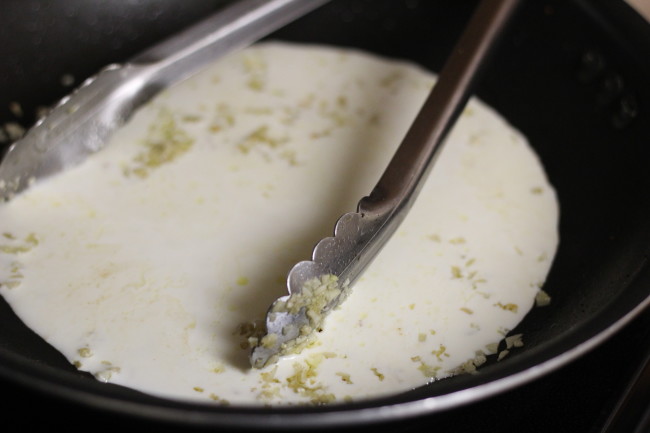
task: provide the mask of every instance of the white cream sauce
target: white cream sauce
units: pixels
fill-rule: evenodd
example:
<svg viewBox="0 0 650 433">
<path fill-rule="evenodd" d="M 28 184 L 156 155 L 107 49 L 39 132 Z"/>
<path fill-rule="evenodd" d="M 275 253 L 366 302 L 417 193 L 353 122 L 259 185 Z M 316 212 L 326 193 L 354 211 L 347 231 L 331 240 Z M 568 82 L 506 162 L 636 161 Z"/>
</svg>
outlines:
<svg viewBox="0 0 650 433">
<path fill-rule="evenodd" d="M 314 243 L 330 234 L 338 215 L 355 209 L 358 200 L 371 191 L 434 82 L 433 75 L 417 67 L 348 50 L 272 43 L 256 46 L 232 55 L 156 98 L 117 133 L 106 148 L 81 165 L 35 186 L 0 207 L 0 291 L 21 319 L 80 368 L 101 379 L 163 397 L 235 404 L 281 404 L 344 401 L 401 392 L 449 375 L 480 352 L 487 354 L 529 311 L 549 269 L 557 246 L 558 206 L 554 192 L 527 140 L 487 106 L 475 99 L 469 103 L 409 216 L 339 309 L 330 314 L 315 344 L 299 354 L 261 370 L 251 369 L 240 325 L 261 320 L 272 301 L 286 292 L 285 277 L 293 263 L 309 258 Z"/>
</svg>

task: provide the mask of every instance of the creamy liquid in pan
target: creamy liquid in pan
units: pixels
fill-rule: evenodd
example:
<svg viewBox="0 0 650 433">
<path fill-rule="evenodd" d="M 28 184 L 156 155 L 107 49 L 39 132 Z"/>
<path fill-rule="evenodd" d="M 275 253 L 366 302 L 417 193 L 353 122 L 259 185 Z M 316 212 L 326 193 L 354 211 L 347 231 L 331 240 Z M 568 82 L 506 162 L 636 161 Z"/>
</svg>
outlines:
<svg viewBox="0 0 650 433">
<path fill-rule="evenodd" d="M 272 301 L 286 293 L 285 276 L 295 262 L 309 258 L 315 242 L 331 234 L 335 220 L 371 191 L 433 84 L 435 77 L 415 66 L 342 49 L 274 43 L 258 45 L 220 61 L 197 76 L 165 92 L 138 113 L 103 150 L 79 166 L 39 184 L 0 207 L 0 291 L 22 320 L 79 367 L 100 379 L 163 397 L 229 404 L 285 404 L 342 402 L 404 391 L 478 365 L 532 307 L 557 249 L 558 205 L 538 159 L 522 136 L 482 102 L 472 100 L 462 115 L 410 215 L 355 287 L 344 305 L 329 316 L 315 342 L 303 352 L 260 370 L 250 369 L 246 341 Z"/>
</svg>

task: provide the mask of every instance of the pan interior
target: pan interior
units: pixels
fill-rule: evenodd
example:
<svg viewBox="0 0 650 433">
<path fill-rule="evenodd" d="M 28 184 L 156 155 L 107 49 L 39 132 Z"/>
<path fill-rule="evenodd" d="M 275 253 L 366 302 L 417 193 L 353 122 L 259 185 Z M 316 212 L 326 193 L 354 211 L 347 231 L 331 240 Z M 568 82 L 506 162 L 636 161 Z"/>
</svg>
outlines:
<svg viewBox="0 0 650 433">
<path fill-rule="evenodd" d="M 643 105 L 650 99 L 644 77 L 650 76 L 650 64 L 640 53 L 647 52 L 648 28 L 623 4 L 551 1 L 540 4 L 526 3 L 477 93 L 526 135 L 542 159 L 561 203 L 560 250 L 546 284 L 553 306 L 533 311 L 515 331 L 525 333 L 526 347 L 502 363 L 491 362 L 480 375 L 457 377 L 390 399 L 343 407 L 280 411 L 283 422 L 312 423 L 299 415 L 337 413 L 337 420 L 351 420 L 344 414 L 391 405 L 398 407 L 476 387 L 474 399 L 482 398 L 496 391 L 481 391 L 487 383 L 503 381 L 503 389 L 517 384 L 522 371 L 548 361 L 624 322 L 636 306 L 646 302 L 650 288 L 647 259 L 650 249 L 649 211 L 646 197 L 650 181 L 646 164 L 649 159 L 650 123 Z M 127 58 L 152 41 L 144 29 L 149 18 L 124 5 L 86 11 L 82 2 L 68 2 L 80 30 L 57 33 L 56 38 L 46 38 L 63 22 L 70 22 L 70 10 L 61 10 L 44 27 L 40 40 L 2 35 L 14 53 L 6 73 L 0 76 L 0 88 L 7 89 L 2 102 L 2 121 L 19 121 L 29 126 L 38 105 L 47 105 L 70 90 L 59 81 L 65 75 L 81 78 L 92 74 L 102 65 Z M 451 6 L 448 2 L 334 2 L 272 36 L 276 39 L 353 46 L 386 56 L 409 59 L 438 71 L 472 9 L 468 2 Z M 267 416 L 266 410 L 231 410 L 170 403 L 115 386 L 104 386 L 76 371 L 61 356 L 23 325 L 2 300 L 0 304 L 0 371 L 6 376 L 61 396 L 112 409 L 151 417 L 188 421 L 187 411 L 199 411 L 198 423 L 223 423 L 235 413 L 243 414 L 241 424 L 257 423 L 252 415 Z M 156 38 L 192 22 L 208 9 L 220 7 L 220 2 L 196 2 L 194 6 L 165 10 L 151 27 Z M 44 18 L 10 3 L 4 16 L 35 22 Z M 59 46 L 78 46 L 76 53 L 39 48 L 37 60 L 25 59 L 33 47 L 44 48 L 55 39 Z M 84 18 L 90 13 L 103 13 L 107 19 L 96 21 L 92 31 Z M 25 115 L 19 118 L 6 108 L 14 101 L 20 101 Z M 118 15 L 133 14 L 129 24 L 119 24 Z M 431 410 L 431 406 L 421 405 L 402 414 Z M 43 5 L 41 13 L 53 17 L 58 12 Z M 48 61 L 49 68 L 30 67 Z M 85 50 L 94 54 L 87 57 L 78 55 Z M 8 25 L 0 28 L 25 31 Z M 138 41 L 127 47 L 126 40 Z"/>
</svg>

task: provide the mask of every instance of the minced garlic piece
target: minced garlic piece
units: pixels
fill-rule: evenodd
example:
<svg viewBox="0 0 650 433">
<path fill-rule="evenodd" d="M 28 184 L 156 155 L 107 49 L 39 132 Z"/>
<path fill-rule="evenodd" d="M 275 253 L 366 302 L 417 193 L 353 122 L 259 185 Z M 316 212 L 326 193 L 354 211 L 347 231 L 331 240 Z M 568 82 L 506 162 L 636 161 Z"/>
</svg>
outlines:
<svg viewBox="0 0 650 433">
<path fill-rule="evenodd" d="M 418 370 L 420 370 L 425 377 L 432 379 L 436 378 L 439 370 L 441 370 L 441 367 L 439 366 L 430 365 L 422 361 L 420 361 L 420 365 L 418 366 Z"/>
<path fill-rule="evenodd" d="M 0 252 L 8 254 L 19 254 L 29 252 L 31 249 L 39 244 L 39 241 L 35 234 L 33 233 L 28 234 L 22 242 L 18 241 L 15 236 L 10 233 L 3 233 L 3 237 L 7 239 L 10 242 L 7 244 L 0 244 Z"/>
<path fill-rule="evenodd" d="M 95 373 L 95 377 L 99 380 L 103 382 L 109 382 L 113 375 L 119 373 L 121 369 L 118 367 L 110 366 L 102 370 Z"/>
<path fill-rule="evenodd" d="M 448 357 L 451 356 L 447 353 L 446 352 L 446 346 L 442 344 L 440 344 L 438 350 L 432 352 L 433 356 L 434 354 L 438 360 L 442 360 L 442 356 Z"/>
<path fill-rule="evenodd" d="M 380 373 L 377 368 L 372 367 L 371 370 L 380 381 L 383 381 L 385 378 L 384 374 Z"/>
<path fill-rule="evenodd" d="M 336 276 L 330 274 L 314 278 L 305 283 L 301 291 L 291 294 L 287 300 L 280 300 L 273 305 L 269 314 L 286 313 L 296 316 L 304 312 L 305 316 L 309 320 L 309 325 L 305 325 L 300 328 L 298 337 L 283 343 L 278 348 L 279 338 L 277 334 L 270 333 L 260 339 L 256 338 L 248 339 L 252 346 L 259 346 L 269 349 L 277 348 L 277 355 L 281 356 L 293 353 L 298 353 L 313 342 L 314 332 L 320 329 L 325 318 L 325 313 L 336 301 L 340 302 L 342 296 L 347 296 L 347 284 L 340 286 Z M 277 360 L 277 357 L 272 357 L 263 365 L 254 365 L 257 369 Z M 282 333 L 291 332 L 285 328 Z"/>
<path fill-rule="evenodd" d="M 336 375 L 341 377 L 341 380 L 346 383 L 348 384 L 352 384 L 353 383 L 351 379 L 350 374 L 345 373 L 341 372 L 337 372 Z"/>
<path fill-rule="evenodd" d="M 267 334 L 269 335 L 266 335 L 260 340 L 259 345 L 260 343 L 263 347 L 270 348 L 271 348 L 277 344 L 278 335 L 276 334 Z"/>
<path fill-rule="evenodd" d="M 487 358 L 484 352 L 479 350 L 475 352 L 475 357 L 466 361 L 466 362 L 462 364 L 455 370 L 451 371 L 452 374 L 457 374 L 466 373 L 475 374 L 478 372 L 477 368 L 487 362 Z"/>
<path fill-rule="evenodd" d="M 551 302 L 551 298 L 549 294 L 543 290 L 541 288 L 537 293 L 535 298 L 535 302 L 536 306 L 541 307 L 548 306 Z"/>
<path fill-rule="evenodd" d="M 174 116 L 168 109 L 161 109 L 158 114 L 158 121 L 152 124 L 149 134 L 142 144 L 145 149 L 136 155 L 133 160 L 133 166 L 124 168 L 125 175 L 133 174 L 141 178 L 147 177 L 152 169 L 171 162 L 181 155 L 185 153 L 191 148 L 194 143 L 194 139 L 187 134 L 184 130 L 178 127 Z"/>
<path fill-rule="evenodd" d="M 239 324 L 236 329 L 233 333 L 243 337 L 243 339 L 240 343 L 240 347 L 243 349 L 247 349 L 258 345 L 260 340 L 264 334 L 264 327 L 261 323 L 254 321 L 248 322 Z"/>
<path fill-rule="evenodd" d="M 503 303 L 499 302 L 493 305 L 496 306 L 506 311 L 510 311 L 516 313 L 518 310 L 518 305 L 513 303 L 501 304 Z"/>
<path fill-rule="evenodd" d="M 514 334 L 516 335 L 509 336 L 505 338 L 506 345 L 507 349 L 511 349 L 513 347 L 522 347 L 523 345 L 522 334 Z"/>
<path fill-rule="evenodd" d="M 222 405 L 226 406 L 230 405 L 230 402 L 227 400 L 220 397 L 213 393 L 212 392 L 209 396 L 210 399 Z"/>
<path fill-rule="evenodd" d="M 80 348 L 78 351 L 79 355 L 84 358 L 88 358 L 92 356 L 93 356 L 93 354 L 89 347 L 83 347 L 85 348 Z"/>
<path fill-rule="evenodd" d="M 323 384 L 317 381 L 317 368 L 323 358 L 309 358 L 303 363 L 293 363 L 294 374 L 286 379 L 288 388 L 294 392 L 302 395 L 308 397 L 313 404 L 321 404 L 333 402 L 336 397 L 332 394 L 327 392 Z"/>
</svg>

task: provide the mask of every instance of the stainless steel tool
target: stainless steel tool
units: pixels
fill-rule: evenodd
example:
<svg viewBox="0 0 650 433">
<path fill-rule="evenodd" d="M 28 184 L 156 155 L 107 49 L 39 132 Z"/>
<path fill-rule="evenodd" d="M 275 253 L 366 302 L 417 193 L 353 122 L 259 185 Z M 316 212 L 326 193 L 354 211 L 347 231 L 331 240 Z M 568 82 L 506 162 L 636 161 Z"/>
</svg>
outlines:
<svg viewBox="0 0 650 433">
<path fill-rule="evenodd" d="M 128 120 L 135 110 L 165 88 L 188 77 L 210 62 L 236 49 L 242 48 L 327 2 L 326 0 L 240 0 L 177 35 L 147 50 L 124 64 L 107 66 L 95 76 L 86 80 L 74 93 L 60 101 L 47 116 L 30 129 L 22 139 L 12 144 L 0 165 L 0 201 L 8 200 L 34 182 L 61 171 L 82 161 L 89 155 L 102 148 L 111 134 Z"/>
<path fill-rule="evenodd" d="M 438 80 L 392 159 L 372 192 L 359 202 L 357 211 L 344 214 L 335 225 L 334 236 L 323 239 L 313 249 L 312 260 L 299 262 L 290 271 L 287 282 L 289 294 L 276 300 L 266 315 L 266 334 L 253 349 L 250 356 L 252 366 L 260 368 L 274 361 L 277 357 L 299 350 L 321 324 L 326 314 L 340 304 L 348 294 L 350 288 L 392 235 L 408 213 L 418 194 L 442 147 L 444 139 L 464 107 L 487 59 L 520 0 L 483 0 L 479 5 L 441 72 Z"/>
</svg>

